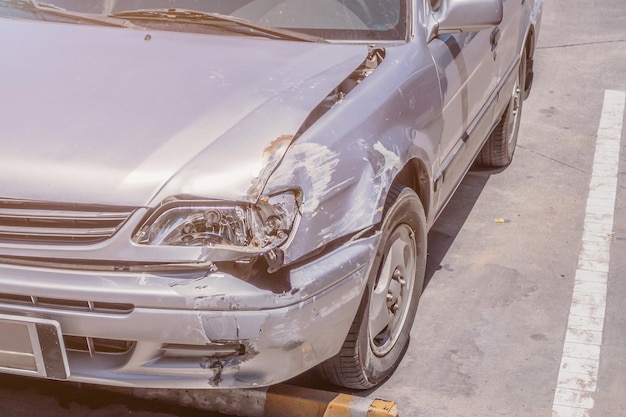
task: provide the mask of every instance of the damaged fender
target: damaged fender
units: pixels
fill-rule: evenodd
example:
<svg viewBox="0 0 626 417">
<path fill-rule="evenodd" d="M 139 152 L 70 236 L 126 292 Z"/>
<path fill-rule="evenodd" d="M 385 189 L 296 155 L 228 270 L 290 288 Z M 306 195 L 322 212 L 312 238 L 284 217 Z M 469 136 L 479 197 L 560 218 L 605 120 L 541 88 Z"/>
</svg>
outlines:
<svg viewBox="0 0 626 417">
<path fill-rule="evenodd" d="M 431 167 L 436 161 L 435 155 L 438 150 L 437 133 L 442 127 L 438 117 L 441 98 L 434 89 L 422 89 L 410 81 L 417 79 L 422 83 L 439 83 L 432 61 L 419 56 L 404 56 L 410 51 L 402 46 L 386 52 L 386 57 L 374 71 L 290 145 L 282 161 L 268 180 L 264 193 L 270 194 L 295 184 L 302 190 L 303 197 L 301 212 L 302 217 L 288 244 L 284 249 L 284 263 L 288 264 L 340 238 L 352 235 L 375 225 L 381 220 L 384 202 L 388 191 L 397 176 L 410 161 L 422 161 L 424 167 Z M 435 91 L 432 97 L 424 99 L 424 91 Z M 427 180 L 431 176 L 429 171 L 424 171 Z M 397 86 L 399 79 L 407 81 Z"/>
</svg>

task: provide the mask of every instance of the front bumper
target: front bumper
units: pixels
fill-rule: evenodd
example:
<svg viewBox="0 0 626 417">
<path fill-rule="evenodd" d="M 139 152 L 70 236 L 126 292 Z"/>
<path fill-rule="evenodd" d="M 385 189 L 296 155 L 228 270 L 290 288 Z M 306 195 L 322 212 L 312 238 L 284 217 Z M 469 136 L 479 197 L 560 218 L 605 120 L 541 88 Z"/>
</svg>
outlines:
<svg viewBox="0 0 626 417">
<path fill-rule="evenodd" d="M 0 314 L 4 317 L 34 317 L 59 324 L 69 373 L 66 379 L 78 382 L 134 387 L 169 388 L 245 388 L 272 385 L 296 376 L 339 352 L 360 303 L 378 238 L 373 236 L 348 243 L 306 264 L 275 275 L 239 278 L 223 271 L 179 274 L 133 273 L 109 273 L 25 267 L 12 265 L 0 265 Z M 30 375 L 26 371 L 0 366 L 0 372 Z"/>
</svg>

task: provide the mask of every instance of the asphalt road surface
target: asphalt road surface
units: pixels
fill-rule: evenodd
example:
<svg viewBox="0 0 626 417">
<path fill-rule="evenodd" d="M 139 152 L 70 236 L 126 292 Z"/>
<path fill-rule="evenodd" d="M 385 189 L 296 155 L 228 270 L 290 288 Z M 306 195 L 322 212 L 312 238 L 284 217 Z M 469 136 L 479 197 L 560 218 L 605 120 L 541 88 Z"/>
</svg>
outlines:
<svg viewBox="0 0 626 417">
<path fill-rule="evenodd" d="M 358 395 L 397 401 L 402 417 L 545 416 L 584 416 L 597 417 L 626 415 L 626 295 L 626 133 L 622 127 L 616 146 L 621 150 L 613 180 L 595 169 L 594 156 L 602 119 L 613 126 L 625 119 L 612 106 L 626 91 L 626 7 L 622 0 L 547 0 L 536 58 L 535 86 L 524 107 L 517 152 L 512 165 L 503 171 L 471 171 L 430 234 L 428 282 L 421 301 L 408 350 L 399 369 L 381 388 Z M 208 413 L 65 384 L 0 376 L 0 417 L 118 417 L 207 417 Z M 593 216 L 606 218 L 608 200 L 591 194 L 590 189 L 602 192 L 609 183 L 616 189 L 611 231 L 600 228 L 590 235 L 582 233 L 594 228 Z"/>
</svg>

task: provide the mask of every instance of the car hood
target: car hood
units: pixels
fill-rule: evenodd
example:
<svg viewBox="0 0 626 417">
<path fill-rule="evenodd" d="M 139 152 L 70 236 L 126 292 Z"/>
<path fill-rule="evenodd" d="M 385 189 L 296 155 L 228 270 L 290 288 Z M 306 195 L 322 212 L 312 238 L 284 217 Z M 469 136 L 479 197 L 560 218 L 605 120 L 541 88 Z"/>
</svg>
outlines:
<svg viewBox="0 0 626 417">
<path fill-rule="evenodd" d="M 277 41 L 259 38 L 235 37 L 11 20 L 4 19 L 0 25 L 0 39 L 20 40 L 3 43 L 0 71 L 0 198 L 143 206 L 153 204 L 170 195 L 189 194 L 222 199 L 252 199 L 261 187 L 263 166 L 278 161 L 287 144 L 312 110 L 366 58 L 366 46 Z M 280 150 L 279 154 L 268 155 L 273 149 Z"/>
</svg>

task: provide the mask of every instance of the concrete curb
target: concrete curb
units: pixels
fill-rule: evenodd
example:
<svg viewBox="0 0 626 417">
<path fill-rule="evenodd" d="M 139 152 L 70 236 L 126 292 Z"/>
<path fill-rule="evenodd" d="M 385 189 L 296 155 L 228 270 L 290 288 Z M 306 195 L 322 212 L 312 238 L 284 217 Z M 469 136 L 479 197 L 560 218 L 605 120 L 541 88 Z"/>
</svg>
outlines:
<svg viewBox="0 0 626 417">
<path fill-rule="evenodd" d="M 267 388 L 255 389 L 221 390 L 146 389 L 132 388 L 108 387 L 103 389 L 147 400 L 156 400 L 191 408 L 243 417 L 399 417 L 399 411 L 395 402 L 378 399 L 373 400 L 350 395 L 287 385 L 278 385 Z"/>
</svg>

